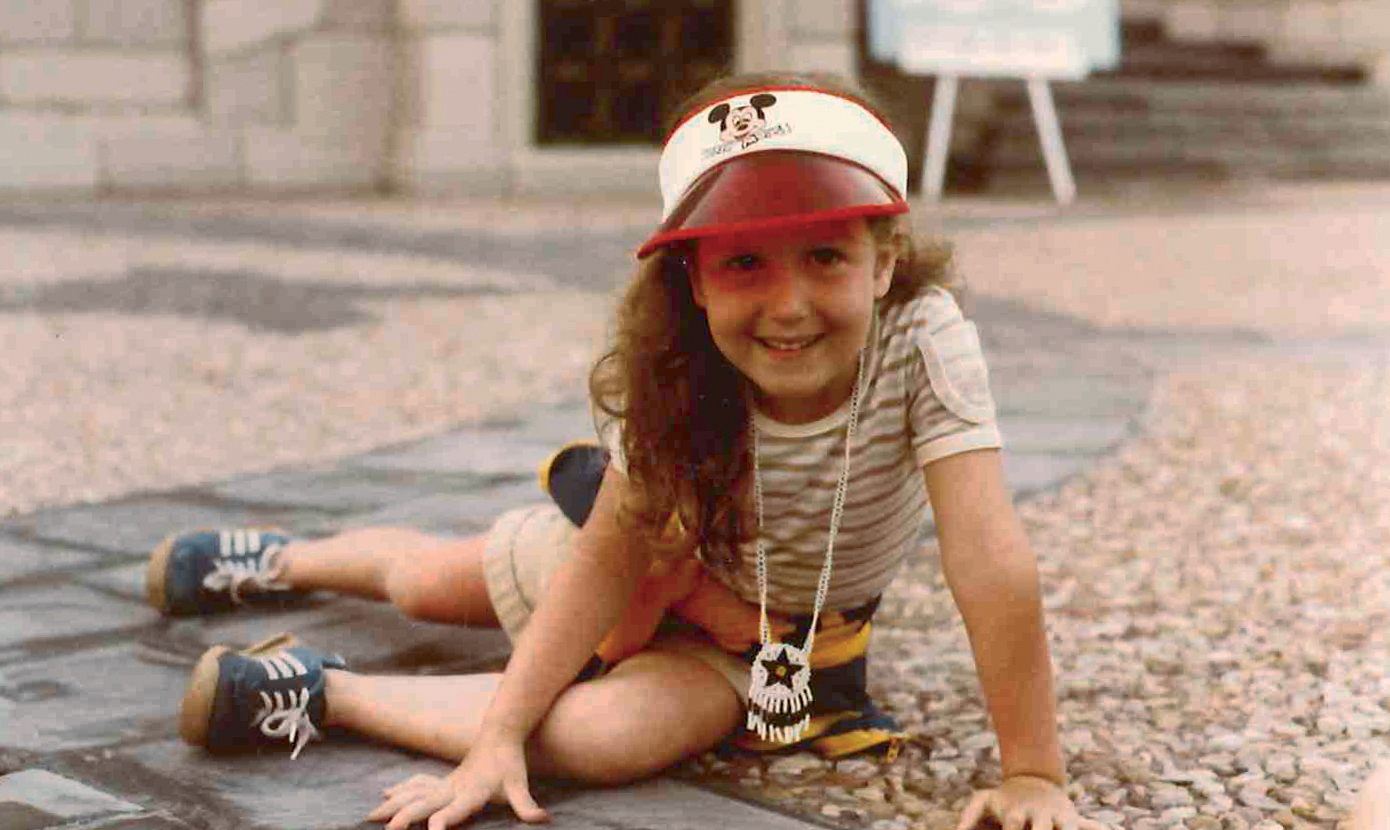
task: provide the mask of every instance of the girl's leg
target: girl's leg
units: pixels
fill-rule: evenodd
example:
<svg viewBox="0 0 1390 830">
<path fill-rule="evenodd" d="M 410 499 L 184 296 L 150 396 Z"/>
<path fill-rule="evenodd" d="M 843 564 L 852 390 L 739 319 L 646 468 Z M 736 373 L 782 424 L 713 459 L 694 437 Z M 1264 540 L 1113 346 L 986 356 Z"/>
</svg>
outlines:
<svg viewBox="0 0 1390 830">
<path fill-rule="evenodd" d="M 486 589 L 483 572 L 484 536 L 479 535 L 460 539 L 439 537 L 406 528 L 381 527 L 352 530 L 325 539 L 293 541 L 281 553 L 283 571 L 278 580 L 298 589 L 326 590 L 394 603 L 403 613 L 418 619 L 492 628 L 499 624 Z"/>
<path fill-rule="evenodd" d="M 528 762 L 531 773 L 601 784 L 625 783 L 651 775 L 680 760 L 710 748 L 737 727 L 743 716 L 742 704 L 724 676 L 690 656 L 662 652 L 643 652 L 621 663 L 605 677 L 572 686 L 563 692 L 528 744 Z M 488 674 L 441 677 L 419 676 L 363 676 L 341 671 L 327 671 L 327 723 L 346 727 L 382 741 L 451 760 L 461 760 L 471 745 L 500 675 Z"/>
</svg>

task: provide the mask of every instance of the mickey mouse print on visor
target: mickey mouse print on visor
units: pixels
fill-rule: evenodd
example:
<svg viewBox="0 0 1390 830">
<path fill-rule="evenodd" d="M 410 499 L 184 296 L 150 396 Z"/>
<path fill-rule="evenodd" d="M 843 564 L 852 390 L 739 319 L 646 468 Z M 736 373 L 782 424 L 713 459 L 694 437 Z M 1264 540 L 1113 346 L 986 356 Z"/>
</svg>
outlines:
<svg viewBox="0 0 1390 830">
<path fill-rule="evenodd" d="M 832 93 L 802 88 L 768 88 L 735 94 L 687 117 L 673 130 L 664 147 L 659 166 L 664 218 L 657 230 L 637 251 L 642 259 L 669 242 L 731 232 L 778 228 L 804 223 L 906 212 L 906 158 L 902 145 L 878 116 L 858 103 Z"/>
</svg>

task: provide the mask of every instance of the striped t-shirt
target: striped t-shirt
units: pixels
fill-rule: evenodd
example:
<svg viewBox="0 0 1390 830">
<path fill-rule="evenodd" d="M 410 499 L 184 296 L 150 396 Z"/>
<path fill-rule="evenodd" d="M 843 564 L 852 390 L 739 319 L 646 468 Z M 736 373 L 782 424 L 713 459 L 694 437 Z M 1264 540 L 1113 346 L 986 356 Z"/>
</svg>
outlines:
<svg viewBox="0 0 1390 830">
<path fill-rule="evenodd" d="M 974 324 L 965 319 L 951 294 L 935 286 L 908 302 L 881 308 L 871 325 L 858 423 L 852 441 L 848 488 L 836 542 L 826 609 L 845 609 L 861 605 L 883 592 L 906 556 L 915 551 L 928 504 L 922 466 L 957 453 L 1001 446 L 985 362 Z M 835 492 L 844 462 L 844 444 L 849 401 L 832 414 L 811 424 L 784 425 L 757 411 L 764 510 L 763 540 L 766 548 L 769 606 L 785 613 L 810 613 L 824 559 Z M 738 570 L 714 567 L 712 573 L 748 602 L 758 602 L 755 546 L 750 542 L 743 546 Z M 606 441 L 619 469 L 625 469 L 612 432 Z"/>
</svg>

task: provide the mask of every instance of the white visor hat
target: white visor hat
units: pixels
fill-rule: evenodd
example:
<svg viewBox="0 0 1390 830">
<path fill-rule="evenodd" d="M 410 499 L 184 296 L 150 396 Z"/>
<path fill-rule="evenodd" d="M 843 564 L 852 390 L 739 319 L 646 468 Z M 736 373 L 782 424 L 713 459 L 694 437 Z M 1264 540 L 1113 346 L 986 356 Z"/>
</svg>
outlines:
<svg viewBox="0 0 1390 830">
<path fill-rule="evenodd" d="M 724 233 L 774 229 L 805 223 L 908 212 L 906 193 L 907 162 L 902 145 L 876 113 L 838 94 L 801 87 L 773 87 L 742 91 L 690 115 L 673 130 L 658 162 L 664 214 L 658 230 L 640 247 L 637 256 L 643 259 L 667 243 Z"/>
</svg>

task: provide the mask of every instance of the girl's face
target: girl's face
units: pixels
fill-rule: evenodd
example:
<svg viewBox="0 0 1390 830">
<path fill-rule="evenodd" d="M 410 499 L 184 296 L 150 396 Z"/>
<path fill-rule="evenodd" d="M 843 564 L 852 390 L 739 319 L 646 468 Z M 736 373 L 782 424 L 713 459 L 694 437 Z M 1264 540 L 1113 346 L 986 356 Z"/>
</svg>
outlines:
<svg viewBox="0 0 1390 830">
<path fill-rule="evenodd" d="M 851 396 L 858 371 L 858 354 L 866 343 L 875 301 L 888 291 L 896 258 L 890 247 L 880 247 L 863 218 L 819 223 L 770 232 L 735 233 L 698 239 L 691 275 L 692 292 L 696 303 L 706 312 L 713 340 L 722 353 L 751 383 L 759 405 L 769 416 L 784 423 L 808 423 L 831 414 Z"/>
</svg>

